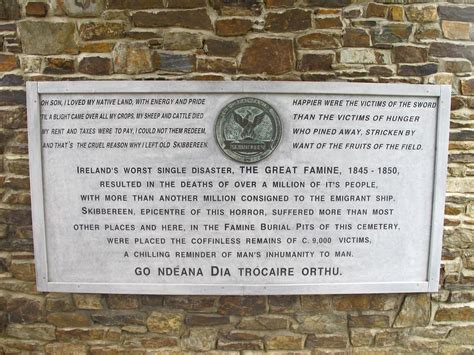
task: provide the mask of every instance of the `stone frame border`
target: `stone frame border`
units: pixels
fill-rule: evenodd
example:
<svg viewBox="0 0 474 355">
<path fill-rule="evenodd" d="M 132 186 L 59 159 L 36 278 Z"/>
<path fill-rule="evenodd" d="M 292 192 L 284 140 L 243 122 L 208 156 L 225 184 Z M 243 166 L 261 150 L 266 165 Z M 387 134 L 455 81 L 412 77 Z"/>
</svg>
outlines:
<svg viewBox="0 0 474 355">
<path fill-rule="evenodd" d="M 263 82 L 259 81 L 227 82 L 151 81 L 80 81 L 76 82 L 27 82 L 28 133 L 33 228 L 37 286 L 39 291 L 98 293 L 210 295 L 272 295 L 295 294 L 343 294 L 376 293 L 438 292 L 442 244 L 448 148 L 451 87 L 446 85 L 372 84 L 337 82 L 314 83 L 308 82 Z M 438 98 L 433 186 L 431 222 L 431 231 L 428 272 L 425 280 L 418 282 L 354 283 L 322 284 L 227 285 L 211 284 L 192 285 L 186 284 L 164 284 L 78 283 L 52 282 L 48 281 L 48 271 L 46 229 L 44 214 L 42 157 L 41 141 L 40 94 L 67 93 L 150 93 L 148 92 L 167 93 L 240 93 L 244 94 L 263 93 L 347 94 L 389 96 L 418 96 Z M 135 291 L 130 292 L 131 284 Z"/>
</svg>

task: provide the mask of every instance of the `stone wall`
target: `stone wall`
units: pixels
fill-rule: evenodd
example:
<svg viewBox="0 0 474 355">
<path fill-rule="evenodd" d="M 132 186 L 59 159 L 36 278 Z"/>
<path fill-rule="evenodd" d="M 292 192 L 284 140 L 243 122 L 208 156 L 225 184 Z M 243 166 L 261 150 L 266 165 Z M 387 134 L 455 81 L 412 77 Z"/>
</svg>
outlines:
<svg viewBox="0 0 474 355">
<path fill-rule="evenodd" d="M 471 0 L 446 2 L 413 0 L 227 0 L 0 0 L 0 349 L 6 353 L 35 352 L 58 353 L 127 354 L 178 353 L 182 351 L 299 351 L 303 354 L 336 353 L 472 353 L 474 346 L 474 80 L 471 63 L 474 59 L 474 6 Z M 24 81 L 83 79 L 192 80 L 285 80 L 352 82 L 448 84 L 452 86 L 451 132 L 443 256 L 440 292 L 433 294 L 412 294 L 321 296 L 186 297 L 41 293 L 36 291 L 31 226 Z"/>
</svg>

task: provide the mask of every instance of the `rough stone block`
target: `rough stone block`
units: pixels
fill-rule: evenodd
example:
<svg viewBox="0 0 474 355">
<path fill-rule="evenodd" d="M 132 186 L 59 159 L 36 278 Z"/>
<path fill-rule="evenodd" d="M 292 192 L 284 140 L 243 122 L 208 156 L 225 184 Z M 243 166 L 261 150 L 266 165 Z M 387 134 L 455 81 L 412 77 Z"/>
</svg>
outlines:
<svg viewBox="0 0 474 355">
<path fill-rule="evenodd" d="M 112 295 L 107 295 L 107 298 L 106 298 L 109 309 L 137 309 L 139 306 L 138 296 L 134 295 L 133 295 L 132 295 L 110 294 Z"/>
<path fill-rule="evenodd" d="M 409 38 L 412 31 L 413 25 L 409 24 L 397 23 L 385 25 L 379 28 L 375 28 L 371 30 L 372 38 L 374 44 L 377 44 L 407 42 Z"/>
<path fill-rule="evenodd" d="M 412 45 L 398 45 L 393 47 L 393 53 L 394 63 L 422 63 L 427 61 L 428 55 L 428 48 L 424 47 Z"/>
<path fill-rule="evenodd" d="M 189 326 L 213 326 L 218 325 L 229 324 L 230 320 L 228 316 L 224 316 L 211 314 L 207 315 L 201 314 L 188 314 L 185 318 L 185 324 Z"/>
<path fill-rule="evenodd" d="M 367 31 L 363 29 L 352 28 L 350 29 L 346 29 L 343 36 L 343 41 L 344 47 L 369 47 L 371 43 L 371 39 L 370 36 Z"/>
<path fill-rule="evenodd" d="M 448 42 L 434 42 L 430 44 L 429 54 L 430 56 L 439 57 L 460 58 L 464 58 L 474 62 L 474 45 L 466 44 L 460 44 Z"/>
<path fill-rule="evenodd" d="M 434 22 L 438 21 L 437 7 L 434 5 L 411 5 L 406 8 L 406 14 L 409 21 L 425 23 L 426 22 Z"/>
<path fill-rule="evenodd" d="M 112 60 L 108 57 L 92 56 L 90 57 L 82 57 L 79 62 L 78 71 L 85 74 L 94 75 L 109 75 L 113 72 L 112 64 Z"/>
<path fill-rule="evenodd" d="M 43 324 L 34 324 L 30 325 L 22 324 L 9 324 L 6 329 L 6 334 L 11 337 L 23 339 L 28 339 L 43 340 L 48 341 L 56 339 L 55 331 L 55 327 L 51 325 Z"/>
<path fill-rule="evenodd" d="M 253 23 L 251 20 L 247 19 L 234 18 L 232 19 L 223 19 L 217 20 L 215 24 L 216 28 L 216 34 L 220 36 L 239 36 L 244 35 L 252 29 Z"/>
<path fill-rule="evenodd" d="M 269 12 L 265 19 L 265 30 L 272 32 L 290 32 L 306 30 L 306 29 L 311 28 L 312 21 L 311 20 L 311 12 L 300 9 L 292 9 L 287 11 L 279 12 Z"/>
<path fill-rule="evenodd" d="M 79 34 L 82 40 L 88 41 L 91 40 L 97 41 L 95 40 L 115 39 L 123 37 L 125 30 L 125 24 L 122 22 L 93 22 L 89 21 L 80 24 L 79 29 Z"/>
<path fill-rule="evenodd" d="M 349 49 L 343 48 L 340 53 L 340 62 L 343 63 L 366 64 L 378 64 L 376 57 L 375 51 L 372 49 Z"/>
<path fill-rule="evenodd" d="M 0 53 L 0 72 L 5 72 L 13 70 L 18 68 L 19 67 L 19 63 L 17 58 L 15 54 Z"/>
<path fill-rule="evenodd" d="M 86 327 L 92 325 L 90 318 L 86 315 L 82 313 L 76 313 L 59 312 L 55 313 L 50 313 L 47 317 L 47 321 L 52 324 L 58 327 Z"/>
<path fill-rule="evenodd" d="M 152 64 L 151 53 L 147 44 L 139 42 L 120 42 L 116 44 L 112 53 L 114 65 L 114 70 L 116 73 L 131 74 L 138 74 L 152 72 L 154 69 Z"/>
<path fill-rule="evenodd" d="M 210 18 L 205 9 L 197 9 L 195 10 L 179 10 L 171 11 L 145 12 L 141 11 L 133 13 L 132 19 L 136 27 L 180 27 L 194 29 L 213 30 Z"/>
<path fill-rule="evenodd" d="M 321 334 L 342 333 L 347 330 L 347 315 L 338 313 L 326 314 L 306 314 L 297 314 L 296 319 L 298 323 L 295 327 L 296 330 L 301 333 L 314 333 Z"/>
<path fill-rule="evenodd" d="M 245 50 L 242 57 L 240 68 L 243 73 L 250 74 L 266 73 L 272 75 L 284 74 L 292 70 L 294 66 L 293 42 L 291 39 L 275 38 L 255 38 L 250 40 L 248 47 Z"/>
<path fill-rule="evenodd" d="M 250 316 L 265 313 L 266 309 L 266 301 L 265 297 L 261 296 L 248 296 L 244 297 L 240 296 L 222 296 L 219 300 L 218 314 L 227 315 Z"/>
<path fill-rule="evenodd" d="M 100 16 L 106 7 L 106 0 L 65 0 L 61 3 L 63 3 L 63 8 L 66 14 L 70 17 L 96 17 Z"/>
<path fill-rule="evenodd" d="M 103 308 L 102 303 L 102 296 L 98 294 L 74 294 L 73 297 L 74 303 L 77 308 L 80 309 L 99 310 Z"/>
<path fill-rule="evenodd" d="M 358 327 L 367 328 L 384 328 L 389 327 L 389 317 L 386 315 L 356 315 L 348 314 L 348 321 L 349 327 L 354 328 L 360 328 Z"/>
<path fill-rule="evenodd" d="M 48 9 L 48 4 L 44 2 L 31 2 L 31 1 L 26 4 L 25 8 L 25 12 L 27 16 L 40 17 L 44 17 L 47 15 Z"/>
<path fill-rule="evenodd" d="M 153 311 L 146 321 L 146 324 L 150 332 L 162 334 L 173 335 L 179 335 L 183 327 L 184 319 L 184 314 L 180 312 L 170 312 Z"/>
<path fill-rule="evenodd" d="M 91 316 L 93 321 L 100 324 L 105 325 L 113 326 L 134 325 L 144 325 L 146 320 L 146 313 L 138 311 L 101 311 L 92 314 Z"/>
<path fill-rule="evenodd" d="M 64 22 L 30 21 L 24 21 L 18 22 L 18 28 L 22 43 L 23 52 L 27 54 L 38 54 L 42 55 L 67 53 L 68 54 L 76 54 L 78 51 L 78 47 L 75 38 L 75 33 L 76 31 L 74 22 Z"/>
<path fill-rule="evenodd" d="M 349 339 L 347 334 L 329 334 L 325 335 L 311 334 L 307 337 L 305 344 L 305 348 L 347 348 Z"/>
<path fill-rule="evenodd" d="M 236 73 L 237 69 L 237 65 L 235 60 L 231 59 L 217 58 L 212 58 L 204 57 L 197 60 L 196 70 L 199 72 L 214 72 L 232 74 Z"/>
<path fill-rule="evenodd" d="M 372 2 L 367 5 L 366 14 L 367 17 L 379 17 L 384 18 L 387 16 L 388 10 L 388 6 L 382 4 L 372 3 Z"/>
<path fill-rule="evenodd" d="M 428 325 L 430 320 L 430 298 L 428 294 L 419 294 L 415 295 L 407 295 L 405 299 L 401 309 L 396 318 L 394 323 L 394 327 L 399 328 L 407 327 L 424 326 Z"/>
<path fill-rule="evenodd" d="M 158 69 L 164 71 L 177 72 L 192 72 L 195 68 L 196 63 L 196 59 L 195 55 L 184 54 L 166 53 L 154 53 L 153 57 L 153 61 L 155 68 L 160 68 Z"/>
<path fill-rule="evenodd" d="M 469 77 L 471 78 L 462 79 L 461 82 L 461 91 L 463 95 L 472 96 L 474 96 L 474 77 Z"/>
<path fill-rule="evenodd" d="M 166 50 L 192 50 L 197 49 L 202 47 L 202 38 L 200 34 L 181 31 L 172 31 L 164 34 L 163 43 L 163 48 Z"/>
<path fill-rule="evenodd" d="M 446 21 L 442 21 L 441 27 L 445 38 L 455 40 L 470 40 L 470 32 L 471 26 L 468 22 Z"/>
<path fill-rule="evenodd" d="M 205 39 L 205 44 L 204 48 L 206 53 L 211 56 L 230 57 L 235 57 L 240 51 L 240 46 L 239 42 L 231 40 L 227 40 L 211 38 Z"/>
<path fill-rule="evenodd" d="M 330 28 L 338 29 L 343 27 L 342 19 L 338 16 L 328 16 L 326 17 L 319 17 L 315 18 L 314 23 L 314 28 L 319 29 L 332 29 Z"/>
<path fill-rule="evenodd" d="M 443 20 L 459 21 L 472 22 L 474 18 L 474 6 L 459 6 L 443 5 L 445 4 L 438 6 L 439 17 Z"/>
<path fill-rule="evenodd" d="M 455 307 L 441 306 L 437 311 L 435 315 L 435 320 L 441 322 L 446 321 L 450 322 L 465 321 L 470 321 L 470 322 L 474 321 L 474 308 L 467 306 Z"/>
<path fill-rule="evenodd" d="M 437 72 L 438 70 L 438 65 L 435 63 L 427 63 L 425 64 L 400 64 L 399 67 L 398 74 L 404 76 L 425 76 L 433 74 Z"/>
<path fill-rule="evenodd" d="M 47 57 L 44 61 L 45 63 L 43 73 L 48 74 L 73 74 L 75 71 L 75 64 L 74 59 L 70 58 L 56 57 Z"/>
<path fill-rule="evenodd" d="M 87 350 L 86 345 L 82 344 L 66 343 L 50 343 L 45 346 L 45 353 L 48 355 L 61 355 L 68 354 L 81 355 L 85 355 L 87 354 Z"/>
<path fill-rule="evenodd" d="M 305 71 L 330 71 L 331 67 L 335 60 L 335 56 L 334 53 L 319 53 L 317 54 L 310 53 L 306 54 L 303 54 L 298 62 L 298 70 Z"/>
<path fill-rule="evenodd" d="M 336 49 L 342 46 L 338 40 L 336 35 L 323 32 L 313 32 L 297 37 L 296 42 L 299 48 L 304 49 L 313 49 L 317 50 L 326 49 Z"/>
<path fill-rule="evenodd" d="M 271 335 L 265 336 L 264 340 L 266 349 L 269 350 L 302 350 L 304 347 L 305 336 L 301 335 L 294 334 L 288 333 L 290 334 L 285 334 Z"/>
<path fill-rule="evenodd" d="M 440 70 L 444 72 L 457 73 L 470 73 L 472 70 L 472 65 L 470 61 L 466 59 L 450 58 L 442 58 L 444 59 L 439 59 L 440 66 Z"/>
<path fill-rule="evenodd" d="M 38 297 L 22 296 L 14 296 L 8 299 L 6 311 L 8 312 L 8 318 L 10 322 L 19 323 L 27 323 L 40 322 L 44 320 L 44 299 Z"/>
</svg>

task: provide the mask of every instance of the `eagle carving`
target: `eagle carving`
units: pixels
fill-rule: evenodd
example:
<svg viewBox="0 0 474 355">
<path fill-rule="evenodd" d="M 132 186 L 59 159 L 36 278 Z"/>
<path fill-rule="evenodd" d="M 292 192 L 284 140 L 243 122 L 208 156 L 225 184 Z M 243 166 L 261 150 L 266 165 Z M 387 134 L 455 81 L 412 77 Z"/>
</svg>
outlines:
<svg viewBox="0 0 474 355">
<path fill-rule="evenodd" d="M 254 116 L 248 109 L 244 117 L 234 112 L 232 117 L 236 123 L 243 128 L 243 129 L 240 135 L 241 139 L 251 138 L 252 139 L 254 138 L 253 134 L 254 130 L 263 120 L 265 116 L 265 112 Z"/>
</svg>

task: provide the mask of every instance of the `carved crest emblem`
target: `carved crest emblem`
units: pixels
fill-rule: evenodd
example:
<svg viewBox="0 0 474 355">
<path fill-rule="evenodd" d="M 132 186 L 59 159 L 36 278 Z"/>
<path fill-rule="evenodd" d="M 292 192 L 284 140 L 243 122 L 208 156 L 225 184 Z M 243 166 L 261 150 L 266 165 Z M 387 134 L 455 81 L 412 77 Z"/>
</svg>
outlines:
<svg viewBox="0 0 474 355">
<path fill-rule="evenodd" d="M 244 163 L 255 163 L 267 157 L 275 150 L 279 143 L 281 136 L 281 124 L 280 119 L 277 113 L 269 104 L 262 100 L 251 97 L 245 97 L 231 102 L 224 107 L 217 118 L 215 128 L 215 135 L 218 143 L 223 152 L 234 160 Z"/>
</svg>

